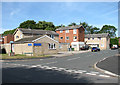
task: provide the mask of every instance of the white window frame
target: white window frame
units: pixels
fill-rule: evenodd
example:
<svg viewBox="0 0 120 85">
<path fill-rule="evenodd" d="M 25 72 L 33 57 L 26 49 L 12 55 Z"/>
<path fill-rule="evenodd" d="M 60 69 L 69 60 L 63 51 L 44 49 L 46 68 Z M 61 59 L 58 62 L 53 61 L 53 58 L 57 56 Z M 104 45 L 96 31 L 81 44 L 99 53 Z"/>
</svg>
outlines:
<svg viewBox="0 0 120 85">
<path fill-rule="evenodd" d="M 60 33 L 64 32 L 62 31 L 64 30 L 60 30 Z"/>
<path fill-rule="evenodd" d="M 100 37 L 98 37 L 98 40 L 102 40 L 102 38 Z"/>
<path fill-rule="evenodd" d="M 16 37 L 17 38 L 19 38 L 18 34 Z"/>
<path fill-rule="evenodd" d="M 49 49 L 56 49 L 56 47 L 55 43 L 49 43 Z"/>
<path fill-rule="evenodd" d="M 73 41 L 77 41 L 77 37 L 78 36 L 73 36 Z M 74 38 L 76 37 L 76 39 Z"/>
<path fill-rule="evenodd" d="M 69 30 L 66 30 L 66 33 L 69 33 Z"/>
<path fill-rule="evenodd" d="M 73 29 L 73 34 L 77 34 L 77 29 Z"/>
</svg>

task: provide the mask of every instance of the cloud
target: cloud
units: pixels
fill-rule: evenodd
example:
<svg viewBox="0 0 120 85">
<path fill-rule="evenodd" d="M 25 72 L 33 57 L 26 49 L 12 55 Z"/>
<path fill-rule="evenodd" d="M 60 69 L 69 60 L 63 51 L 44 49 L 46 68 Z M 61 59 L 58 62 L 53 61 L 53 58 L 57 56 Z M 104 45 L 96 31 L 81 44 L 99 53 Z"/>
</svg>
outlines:
<svg viewBox="0 0 120 85">
<path fill-rule="evenodd" d="M 111 11 L 105 14 L 103 14 L 103 16 L 107 16 L 117 12 L 120 11 L 120 9 L 116 9 L 116 10 Z"/>
<path fill-rule="evenodd" d="M 12 16 L 20 12 L 20 9 L 18 9 L 11 11 L 10 14 Z"/>
</svg>

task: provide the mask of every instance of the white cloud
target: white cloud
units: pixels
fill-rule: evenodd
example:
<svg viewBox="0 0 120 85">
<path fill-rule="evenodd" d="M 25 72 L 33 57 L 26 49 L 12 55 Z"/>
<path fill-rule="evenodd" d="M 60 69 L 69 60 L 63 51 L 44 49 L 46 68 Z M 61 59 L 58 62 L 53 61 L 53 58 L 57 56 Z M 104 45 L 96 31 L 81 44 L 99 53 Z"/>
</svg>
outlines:
<svg viewBox="0 0 120 85">
<path fill-rule="evenodd" d="M 12 16 L 20 12 L 20 9 L 18 9 L 11 11 L 10 14 Z"/>
</svg>

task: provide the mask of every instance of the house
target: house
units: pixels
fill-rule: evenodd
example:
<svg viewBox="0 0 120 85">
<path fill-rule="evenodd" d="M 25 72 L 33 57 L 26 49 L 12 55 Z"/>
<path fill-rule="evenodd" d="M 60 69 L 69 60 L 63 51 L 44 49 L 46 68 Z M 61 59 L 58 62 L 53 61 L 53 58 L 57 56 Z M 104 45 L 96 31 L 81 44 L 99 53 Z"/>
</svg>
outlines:
<svg viewBox="0 0 120 85">
<path fill-rule="evenodd" d="M 119 48 L 120 46 L 120 36 L 119 38 Z"/>
<path fill-rule="evenodd" d="M 17 28 L 15 32 L 13 33 L 14 37 L 14 41 L 21 40 L 19 39 L 25 38 L 32 37 L 40 35 L 45 35 L 45 34 L 58 41 L 59 40 L 58 36 L 60 35 L 56 33 L 57 32 L 46 30 L 41 30 L 31 29 Z"/>
<path fill-rule="evenodd" d="M 50 54 L 58 53 L 59 49 L 59 42 L 47 35 L 40 35 L 38 36 L 28 37 L 20 39 L 14 42 L 12 46 L 12 52 L 14 52 L 16 54 L 23 54 L 33 56 L 33 55 L 36 56 Z M 8 54 L 10 51 L 10 47 L 7 51 Z"/>
<path fill-rule="evenodd" d="M 83 27 L 84 26 L 78 25 L 76 25 L 74 26 L 61 27 L 57 29 L 56 28 L 56 33 L 60 34 L 59 35 L 59 42 L 62 43 L 68 43 L 70 44 L 69 48 L 70 47 L 74 48 L 74 50 L 80 50 L 80 46 L 84 44 L 84 31 L 85 31 Z"/>
<path fill-rule="evenodd" d="M 4 44 L 10 43 L 10 41 L 14 41 L 14 36 L 11 34 L 7 34 L 9 35 L 4 36 Z"/>
<path fill-rule="evenodd" d="M 110 41 L 110 37 L 108 33 L 103 33 L 99 34 L 89 34 L 85 35 L 85 43 L 89 45 L 91 47 L 98 47 L 102 50 L 109 49 Z"/>
<path fill-rule="evenodd" d="M 0 45 L 3 44 L 4 44 L 4 36 L 3 38 L 2 34 L 0 34 Z"/>
</svg>

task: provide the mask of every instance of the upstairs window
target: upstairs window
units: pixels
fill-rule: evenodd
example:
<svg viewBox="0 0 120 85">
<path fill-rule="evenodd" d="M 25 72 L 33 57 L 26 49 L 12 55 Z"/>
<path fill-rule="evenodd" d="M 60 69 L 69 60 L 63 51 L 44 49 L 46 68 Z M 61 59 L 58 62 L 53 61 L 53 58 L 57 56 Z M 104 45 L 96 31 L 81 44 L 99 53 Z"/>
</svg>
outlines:
<svg viewBox="0 0 120 85">
<path fill-rule="evenodd" d="M 101 37 L 98 37 L 98 40 L 101 40 Z"/>
<path fill-rule="evenodd" d="M 69 40 L 69 37 L 66 37 L 67 40 Z"/>
<path fill-rule="evenodd" d="M 77 32 L 77 30 L 75 29 L 73 29 L 73 34 L 76 34 Z"/>
<path fill-rule="evenodd" d="M 94 40 L 94 38 L 91 39 Z"/>
<path fill-rule="evenodd" d="M 60 34 L 61 33 L 64 31 L 60 30 Z"/>
<path fill-rule="evenodd" d="M 54 39 L 54 35 L 50 35 L 50 37 Z"/>
<path fill-rule="evenodd" d="M 55 46 L 55 44 L 53 43 L 49 43 L 49 49 L 56 49 Z"/>
<path fill-rule="evenodd" d="M 69 33 L 69 30 L 66 30 L 66 33 Z"/>
<path fill-rule="evenodd" d="M 19 38 L 19 36 L 16 36 L 16 38 Z"/>
<path fill-rule="evenodd" d="M 73 39 L 73 41 L 76 41 L 77 40 L 77 36 L 74 36 Z"/>
<path fill-rule="evenodd" d="M 63 39 L 63 37 L 60 37 L 60 39 Z"/>
<path fill-rule="evenodd" d="M 87 39 L 90 40 L 90 38 Z"/>
</svg>

